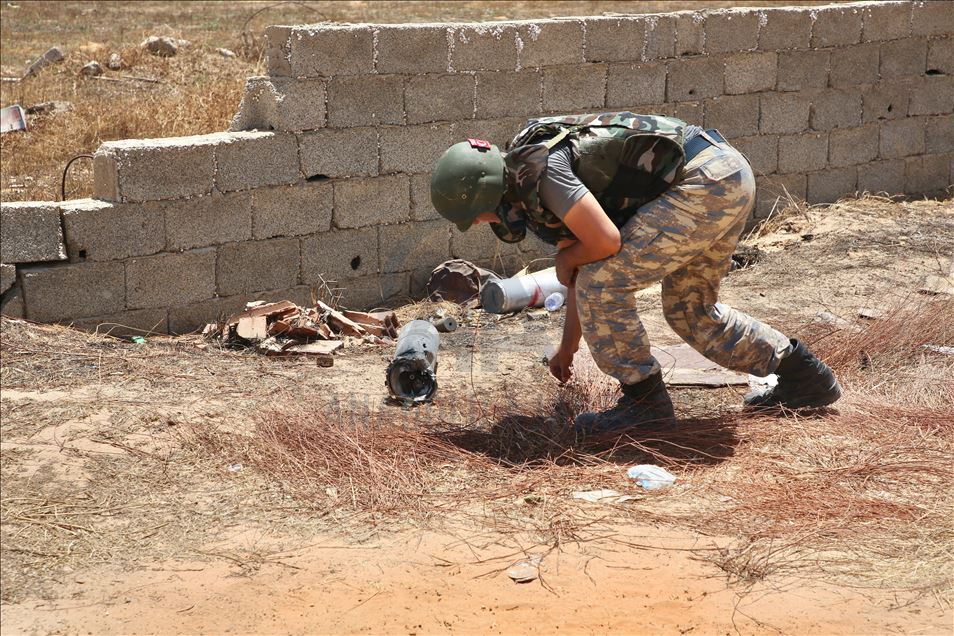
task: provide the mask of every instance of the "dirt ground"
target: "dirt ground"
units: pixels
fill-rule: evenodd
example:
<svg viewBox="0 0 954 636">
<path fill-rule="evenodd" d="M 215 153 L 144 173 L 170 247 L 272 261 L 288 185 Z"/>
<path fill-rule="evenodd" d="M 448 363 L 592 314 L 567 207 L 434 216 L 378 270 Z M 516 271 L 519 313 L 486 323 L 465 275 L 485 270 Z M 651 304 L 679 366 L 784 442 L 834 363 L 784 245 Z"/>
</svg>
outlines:
<svg viewBox="0 0 954 636">
<path fill-rule="evenodd" d="M 949 633 L 952 622 L 950 562 L 954 549 L 949 486 L 921 492 L 866 523 L 871 542 L 832 521 L 848 511 L 832 511 L 784 538 L 758 543 L 758 519 L 699 523 L 701 515 L 742 496 L 743 485 L 772 490 L 779 464 L 819 461 L 823 472 L 803 472 L 813 482 L 827 473 L 859 490 L 875 481 L 882 504 L 890 487 L 873 473 L 853 482 L 840 460 L 867 451 L 820 418 L 794 419 L 772 429 L 737 415 L 744 388 L 673 390 L 677 413 L 688 421 L 699 411 L 719 411 L 735 432 L 719 461 L 669 464 L 680 480 L 672 490 L 646 494 L 625 479 L 624 459 L 567 462 L 495 455 L 485 446 L 459 441 L 473 460 L 427 464 L 440 478 L 415 483 L 367 506 L 363 479 L 400 481 L 409 459 L 365 465 L 374 475 L 350 472 L 332 485 L 296 488 L 255 462 L 256 424 L 276 413 L 290 421 L 366 416 L 368 421 L 455 422 L 459 428 L 509 404 L 540 410 L 537 391 L 555 386 L 541 361 L 543 350 L 559 337 L 560 313 L 533 319 L 527 312 L 500 320 L 481 312 L 462 313 L 462 329 L 442 337 L 436 403 L 409 411 L 386 404 L 383 377 L 388 347 L 348 348 L 329 369 L 303 361 L 278 361 L 206 345 L 200 337 L 152 338 L 140 344 L 3 319 L 0 406 L 2 410 L 2 620 L 5 633 L 682 633 Z M 804 334 L 823 311 L 853 322 L 862 307 L 886 307 L 915 294 L 928 275 L 948 275 L 951 266 L 954 206 L 950 200 L 897 203 L 867 198 L 795 213 L 746 243 L 764 251 L 758 261 L 727 276 L 721 300 L 788 330 Z M 954 365 L 941 356 L 928 360 L 938 398 L 916 398 L 936 407 L 937 428 L 923 422 L 919 460 L 897 460 L 896 465 L 951 460 L 953 415 L 936 406 L 954 387 Z M 679 342 L 661 316 L 658 294 L 649 289 L 636 299 L 655 344 Z M 572 491 L 613 487 L 636 500 L 612 505 L 572 500 Z M 521 586 L 505 574 L 516 560 L 541 557 L 540 578 Z M 833 495 L 797 481 L 785 507 L 796 509 Z M 400 308 L 401 317 L 429 316 L 434 307 L 422 304 Z M 866 407 L 848 392 L 844 414 L 863 414 Z M 489 475 L 509 475 L 492 497 Z M 238 445 L 208 442 L 235 432 Z M 815 451 L 808 438 L 825 439 L 824 452 Z M 752 454 L 763 444 L 774 444 L 767 455 Z M 878 456 L 886 466 L 896 461 L 890 452 Z"/>
</svg>

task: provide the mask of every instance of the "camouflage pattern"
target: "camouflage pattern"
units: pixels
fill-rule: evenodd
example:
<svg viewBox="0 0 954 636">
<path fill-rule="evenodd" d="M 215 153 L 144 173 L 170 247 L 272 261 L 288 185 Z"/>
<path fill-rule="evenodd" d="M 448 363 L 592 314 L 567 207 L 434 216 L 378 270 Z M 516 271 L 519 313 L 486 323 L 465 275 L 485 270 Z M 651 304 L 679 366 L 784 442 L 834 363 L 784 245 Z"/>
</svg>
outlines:
<svg viewBox="0 0 954 636">
<path fill-rule="evenodd" d="M 626 384 L 638 383 L 660 369 L 660 364 L 650 353 L 650 341 L 636 311 L 633 293 L 662 280 L 662 305 L 666 320 L 675 332 L 701 354 L 729 369 L 759 376 L 771 374 L 790 349 L 790 341 L 784 334 L 718 301 L 720 282 L 731 266 L 731 257 L 754 203 L 755 185 L 751 168 L 741 154 L 726 143 L 704 149 L 686 165 L 682 181 L 657 199 L 645 205 L 621 228 L 622 249 L 616 256 L 581 267 L 576 284 L 576 296 L 584 337 L 600 370 Z"/>
<path fill-rule="evenodd" d="M 497 212 L 500 222 L 492 225 L 496 236 L 506 242 L 519 242 L 530 231 L 547 243 L 555 245 L 561 240 L 576 238 L 559 218 L 541 205 L 538 193 L 539 182 L 546 169 L 550 150 L 564 139 L 570 139 L 574 172 L 600 203 L 611 220 L 620 228 L 641 205 L 657 197 L 678 180 L 685 159 L 684 148 L 685 122 L 674 118 L 621 112 L 552 117 L 533 119 L 507 145 L 506 163 L 507 193 Z"/>
</svg>

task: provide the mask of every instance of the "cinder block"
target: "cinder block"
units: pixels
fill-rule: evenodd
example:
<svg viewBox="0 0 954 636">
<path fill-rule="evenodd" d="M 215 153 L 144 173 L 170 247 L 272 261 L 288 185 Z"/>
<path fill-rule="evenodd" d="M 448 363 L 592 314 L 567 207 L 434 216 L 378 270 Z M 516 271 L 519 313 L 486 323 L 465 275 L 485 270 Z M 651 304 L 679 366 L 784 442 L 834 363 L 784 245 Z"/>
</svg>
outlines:
<svg viewBox="0 0 954 636">
<path fill-rule="evenodd" d="M 72 262 L 120 260 L 134 256 L 144 256 L 162 251 L 165 246 L 165 218 L 160 203 L 128 204 L 114 203 L 89 199 L 64 202 L 60 205 L 68 256 Z"/>
<path fill-rule="evenodd" d="M 589 62 L 640 61 L 646 42 L 647 22 L 642 16 L 601 16 L 584 19 L 585 35 L 585 59 Z"/>
<path fill-rule="evenodd" d="M 114 201 L 120 201 L 118 174 L 118 164 L 114 155 L 96 152 L 93 159 L 93 197 L 101 200 Z"/>
<path fill-rule="evenodd" d="M 880 71 L 882 79 L 906 78 L 923 75 L 926 69 L 927 47 L 927 41 L 923 39 L 908 39 L 881 43 L 881 60 Z"/>
<path fill-rule="evenodd" d="M 753 217 L 757 219 L 766 219 L 785 209 L 791 200 L 804 201 L 807 187 L 807 180 L 805 174 L 792 174 L 790 175 L 770 175 L 766 177 L 756 177 L 756 204 Z"/>
<path fill-rule="evenodd" d="M 328 231 L 331 226 L 333 203 L 333 185 L 329 182 L 256 189 L 251 194 L 251 206 L 253 222 L 253 235 L 255 239 L 296 236 Z"/>
<path fill-rule="evenodd" d="M 690 102 L 681 102 L 671 105 L 667 110 L 670 116 L 674 117 L 690 124 L 699 125 L 699 122 L 704 122 L 705 103 L 701 101 L 694 101 Z"/>
<path fill-rule="evenodd" d="M 954 151 L 954 115 L 947 115 L 928 118 L 925 122 L 924 126 L 925 132 L 925 152 L 933 154 L 940 153 L 946 153 Z"/>
<path fill-rule="evenodd" d="M 219 247 L 215 266 L 216 286 L 217 294 L 223 296 L 269 290 L 287 289 L 298 284 L 300 275 L 300 244 L 297 238 L 286 239 L 282 238 L 229 244 Z"/>
<path fill-rule="evenodd" d="M 858 43 L 861 39 L 862 25 L 862 13 L 859 7 L 849 5 L 847 6 L 832 5 L 813 9 L 815 19 L 813 24 L 811 46 L 815 48 L 842 46 Z"/>
<path fill-rule="evenodd" d="M 705 128 L 717 128 L 725 137 L 739 137 L 758 134 L 759 128 L 759 95 L 735 95 L 715 98 L 706 102 L 704 124 Z"/>
<path fill-rule="evenodd" d="M 675 14 L 652 14 L 645 18 L 647 24 L 646 29 L 645 44 L 642 54 L 642 59 L 647 61 L 675 57 Z"/>
<path fill-rule="evenodd" d="M 535 68 L 554 65 L 583 63 L 583 24 L 581 20 L 562 20 L 560 21 L 542 21 L 531 23 L 519 23 L 518 28 L 518 61 L 521 68 Z"/>
<path fill-rule="evenodd" d="M 808 172 L 825 168 L 828 163 L 828 135 L 824 133 L 804 133 L 797 135 L 780 137 L 778 153 L 778 170 L 782 173 L 791 173 Z"/>
<path fill-rule="evenodd" d="M 913 35 L 918 36 L 926 35 L 930 36 L 945 35 L 950 36 L 954 31 L 954 13 L 951 9 L 949 1 L 926 0 L 914 3 L 912 7 L 911 24 Z"/>
<path fill-rule="evenodd" d="M 945 114 L 954 111 L 954 76 L 945 76 L 926 76 L 914 81 L 908 109 L 908 115 L 920 115 Z"/>
<path fill-rule="evenodd" d="M 806 49 L 810 46 L 812 22 L 811 13 L 803 8 L 780 7 L 761 10 L 763 18 L 759 33 L 759 49 L 766 51 L 780 51 L 788 49 Z"/>
<path fill-rule="evenodd" d="M 345 127 L 404 123 L 403 93 L 404 89 L 404 77 L 397 75 L 374 76 L 338 77 L 331 79 L 328 90 L 328 122 L 331 127 Z"/>
<path fill-rule="evenodd" d="M 295 77 L 323 77 L 337 75 L 351 75 L 371 73 L 373 69 L 373 37 L 371 28 L 365 25 L 319 25 L 321 26 L 296 27 L 291 31 L 289 44 L 291 75 Z"/>
<path fill-rule="evenodd" d="M 453 123 L 395 127 L 383 127 L 379 129 L 380 141 L 380 168 L 382 173 L 401 172 L 421 172 L 430 171 L 437 160 L 445 150 L 457 141 L 464 141 Z"/>
<path fill-rule="evenodd" d="M 679 57 L 704 53 L 705 48 L 705 14 L 693 11 L 682 11 L 675 14 L 675 55 Z"/>
<path fill-rule="evenodd" d="M 777 90 L 782 91 L 796 91 L 808 89 L 822 89 L 828 86 L 830 54 L 826 49 L 821 51 L 793 51 L 780 53 L 778 59 L 778 65 Z"/>
<path fill-rule="evenodd" d="M 62 234 L 58 204 L 53 202 L 1 202 L 0 207 L 0 225 L 3 229 L 0 233 L 0 261 L 7 263 L 21 263 L 65 260 L 67 257 Z"/>
<path fill-rule="evenodd" d="M 946 74 L 950 75 L 954 74 L 954 37 L 934 39 L 929 42 L 928 49 L 926 72 L 930 75 Z"/>
<path fill-rule="evenodd" d="M 769 174 L 777 171 L 778 165 L 778 135 L 756 135 L 748 137 L 730 139 L 730 144 L 745 155 L 756 174 Z"/>
<path fill-rule="evenodd" d="M 454 126 L 457 141 L 475 137 L 487 140 L 496 145 L 503 151 L 505 147 L 517 132 L 524 128 L 527 120 L 523 117 L 503 118 L 457 122 Z"/>
<path fill-rule="evenodd" d="M 880 128 L 876 123 L 856 128 L 831 130 L 829 141 L 829 162 L 832 167 L 843 167 L 860 164 L 866 164 L 878 158 Z"/>
<path fill-rule="evenodd" d="M 878 120 L 903 118 L 907 114 L 912 86 L 911 82 L 891 82 L 882 83 L 869 87 L 863 91 L 863 119 L 865 123 Z"/>
<path fill-rule="evenodd" d="M 257 295 L 234 295 L 236 296 L 212 298 L 193 303 L 168 308 L 169 332 L 174 335 L 189 333 L 200 329 L 210 322 L 224 320 L 244 309 L 247 302 L 254 300 L 258 300 Z"/>
<path fill-rule="evenodd" d="M 324 127 L 326 122 L 325 102 L 326 96 L 325 80 L 315 79 L 253 77 L 247 79 L 243 96 L 237 112 L 230 126 L 230 130 L 235 131 L 258 129 L 263 130 L 296 131 L 312 130 Z"/>
<path fill-rule="evenodd" d="M 475 109 L 475 76 L 467 74 L 444 74 L 442 75 L 420 75 L 409 78 L 405 88 L 405 105 L 408 124 L 414 124 L 441 121 L 453 121 L 473 118 Z"/>
<path fill-rule="evenodd" d="M 101 316 L 64 321 L 74 328 L 79 330 L 122 338 L 134 336 L 143 336 L 151 334 L 168 334 L 168 310 L 164 308 L 145 309 L 125 311 L 105 316 Z"/>
<path fill-rule="evenodd" d="M 760 132 L 765 133 L 800 133 L 808 128 L 811 103 L 811 96 L 803 93 L 767 93 L 760 96 Z"/>
<path fill-rule="evenodd" d="M 6 293 L 14 284 L 16 277 L 16 268 L 14 265 L 6 264 L 0 264 L 0 295 Z"/>
<path fill-rule="evenodd" d="M 705 40 L 706 52 L 710 54 L 751 50 L 757 48 L 758 42 L 760 16 L 758 12 L 744 9 L 721 9 L 707 13 L 705 24 Z"/>
<path fill-rule="evenodd" d="M 542 85 L 540 71 L 530 70 L 518 72 L 482 72 L 477 74 L 476 101 L 476 116 L 481 118 L 536 115 L 541 112 Z"/>
<path fill-rule="evenodd" d="M 451 226 L 451 257 L 470 260 L 474 262 L 492 263 L 498 259 L 520 254 L 518 244 L 505 243 L 496 238 L 488 223 L 472 227 L 465 232 L 461 232 L 455 227 Z"/>
<path fill-rule="evenodd" d="M 905 184 L 905 165 L 903 159 L 873 162 L 858 167 L 858 188 L 859 192 L 881 193 L 890 195 L 903 193 Z"/>
<path fill-rule="evenodd" d="M 817 93 L 812 101 L 811 126 L 814 130 L 829 130 L 835 128 L 857 126 L 861 124 L 862 102 L 861 94 L 856 90 L 831 90 Z"/>
<path fill-rule="evenodd" d="M 823 203 L 832 203 L 846 196 L 853 196 L 857 190 L 857 167 L 850 167 L 825 170 L 808 175 L 807 200 L 810 204 Z"/>
<path fill-rule="evenodd" d="M 131 309 L 171 306 L 190 303 L 215 296 L 215 251 L 212 247 L 176 254 L 163 254 L 126 260 L 126 291 L 127 307 Z M 100 311 L 92 315 L 100 315 L 111 312 Z"/>
<path fill-rule="evenodd" d="M 915 157 L 909 157 L 905 159 L 905 192 L 909 194 L 938 194 L 951 186 L 949 176 L 954 155 L 948 154 L 934 154 Z"/>
<path fill-rule="evenodd" d="M 741 94 L 773 90 L 776 84 L 778 63 L 777 54 L 773 52 L 755 52 L 728 56 L 725 61 L 725 90 L 727 94 Z"/>
<path fill-rule="evenodd" d="M 290 50 L 290 38 L 293 28 L 288 26 L 268 26 L 265 30 L 265 52 L 264 50 L 266 72 L 269 77 L 286 77 L 291 75 Z"/>
<path fill-rule="evenodd" d="M 864 8 L 863 17 L 862 39 L 867 42 L 871 41 L 892 40 L 906 37 L 910 35 L 911 11 L 911 3 L 906 1 L 884 2 L 870 4 Z"/>
<path fill-rule="evenodd" d="M 300 151 L 301 169 L 306 178 L 366 176 L 372 176 L 378 174 L 378 132 L 374 127 L 366 128 L 326 129 L 300 135 L 298 139 Z"/>
<path fill-rule="evenodd" d="M 669 63 L 668 68 L 667 101 L 695 101 L 718 96 L 723 94 L 724 80 L 724 62 L 722 58 L 701 57 L 697 58 L 680 59 Z"/>
<path fill-rule="evenodd" d="M 437 219 L 441 218 L 432 205 L 430 194 L 430 187 L 431 173 L 424 173 L 410 175 L 410 217 L 412 221 L 423 221 Z"/>
<path fill-rule="evenodd" d="M 393 226 L 378 226 L 378 236 L 380 271 L 386 273 L 406 271 L 424 267 L 433 267 L 448 259 L 450 255 L 450 229 L 452 225 L 442 219 L 410 223 Z"/>
<path fill-rule="evenodd" d="M 900 158 L 923 153 L 925 148 L 924 127 L 921 120 L 913 118 L 908 118 L 890 121 L 881 122 L 880 147 L 879 153 L 882 159 Z"/>
<path fill-rule="evenodd" d="M 409 274 L 405 273 L 385 274 L 345 280 L 339 283 L 341 296 L 340 301 L 342 307 L 358 310 L 367 310 L 382 307 L 395 306 L 406 301 L 409 293 Z"/>
<path fill-rule="evenodd" d="M 303 238 L 301 248 L 302 272 L 302 282 L 311 285 L 323 282 L 327 283 L 338 282 L 379 272 L 378 240 L 378 227 L 368 227 L 359 229 L 335 230 Z"/>
<path fill-rule="evenodd" d="M 227 142 L 215 146 L 215 186 L 221 192 L 226 192 L 250 189 L 263 186 L 295 183 L 301 179 L 296 135 L 288 133 L 258 132 L 229 132 Z"/>
<path fill-rule="evenodd" d="M 12 287 L 0 300 L 0 315 L 12 318 L 21 319 L 26 317 L 22 291 L 19 287 Z"/>
<path fill-rule="evenodd" d="M 628 108 L 638 105 L 661 103 L 665 101 L 666 77 L 666 65 L 661 63 L 631 64 L 611 64 L 608 69 L 606 108 Z"/>
<path fill-rule="evenodd" d="M 375 51 L 376 73 L 439 73 L 448 71 L 448 27 L 441 25 L 417 24 L 402 24 L 400 25 L 383 25 L 375 28 Z"/>
<path fill-rule="evenodd" d="M 517 70 L 518 63 L 517 40 L 518 33 L 515 25 L 508 23 L 486 23 L 485 24 L 453 26 L 449 40 L 450 44 L 450 69 L 454 71 L 483 70 L 503 70 L 510 71 Z"/>
<path fill-rule="evenodd" d="M 26 301 L 25 314 L 28 319 L 42 322 L 54 322 L 67 319 L 109 314 L 121 311 L 125 305 L 124 266 L 122 262 L 103 262 L 99 263 L 85 263 L 55 266 L 30 266 L 19 268 L 23 297 Z"/>
<path fill-rule="evenodd" d="M 548 112 L 563 111 L 573 111 L 591 109 L 600 109 L 604 108 L 607 74 L 607 66 L 603 64 L 583 64 L 543 68 L 543 109 Z"/>
<path fill-rule="evenodd" d="M 407 175 L 399 174 L 365 179 L 352 179 L 334 182 L 335 206 L 333 216 L 335 228 L 353 228 L 376 224 L 400 223 L 409 219 L 409 179 Z"/>
<path fill-rule="evenodd" d="M 154 213 L 165 218 L 165 250 L 170 251 L 181 251 L 250 239 L 252 230 L 252 213 L 248 195 L 244 193 L 226 194 L 214 193 L 210 196 L 164 203 L 142 204 Z"/>
<path fill-rule="evenodd" d="M 830 86 L 835 87 L 845 87 L 860 84 L 871 84 L 877 82 L 879 78 L 879 44 L 860 44 L 835 51 L 831 58 L 830 67 Z"/>
</svg>

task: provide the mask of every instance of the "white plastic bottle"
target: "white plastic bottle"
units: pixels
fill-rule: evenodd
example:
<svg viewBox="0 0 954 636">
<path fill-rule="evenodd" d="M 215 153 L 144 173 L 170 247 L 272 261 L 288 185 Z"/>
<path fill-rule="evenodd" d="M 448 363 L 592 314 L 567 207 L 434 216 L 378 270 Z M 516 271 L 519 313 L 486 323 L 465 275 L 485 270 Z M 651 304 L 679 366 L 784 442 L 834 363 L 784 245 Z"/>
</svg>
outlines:
<svg viewBox="0 0 954 636">
<path fill-rule="evenodd" d="M 563 306 L 565 299 L 563 294 L 559 292 L 555 292 L 546 297 L 544 302 L 544 306 L 546 310 L 551 312 L 556 311 Z"/>
</svg>

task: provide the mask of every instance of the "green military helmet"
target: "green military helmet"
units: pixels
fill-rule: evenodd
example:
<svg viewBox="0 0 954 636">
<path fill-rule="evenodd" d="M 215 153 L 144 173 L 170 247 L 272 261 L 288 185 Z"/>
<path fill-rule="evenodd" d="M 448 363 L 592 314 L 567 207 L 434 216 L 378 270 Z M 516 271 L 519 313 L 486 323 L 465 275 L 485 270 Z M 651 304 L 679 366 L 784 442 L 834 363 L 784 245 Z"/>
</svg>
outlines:
<svg viewBox="0 0 954 636">
<path fill-rule="evenodd" d="M 467 231 L 479 214 L 496 210 L 505 192 L 505 165 L 503 156 L 498 147 L 484 140 L 469 139 L 451 146 L 441 157 L 434 168 L 431 180 L 431 200 L 439 214 L 456 225 L 462 231 Z"/>
</svg>

